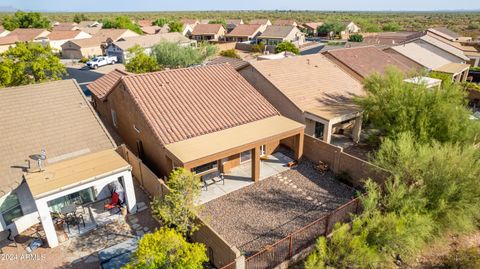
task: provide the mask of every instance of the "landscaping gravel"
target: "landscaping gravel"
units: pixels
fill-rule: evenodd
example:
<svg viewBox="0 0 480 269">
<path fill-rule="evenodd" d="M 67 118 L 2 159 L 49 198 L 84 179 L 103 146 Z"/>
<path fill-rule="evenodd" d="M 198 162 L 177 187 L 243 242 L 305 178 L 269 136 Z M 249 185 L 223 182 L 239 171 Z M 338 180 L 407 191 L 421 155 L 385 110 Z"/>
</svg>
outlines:
<svg viewBox="0 0 480 269">
<path fill-rule="evenodd" d="M 235 246 L 246 255 L 256 252 L 267 245 L 272 244 L 298 229 L 327 214 L 341 205 L 352 199 L 355 193 L 354 189 L 336 180 L 330 171 L 322 175 L 314 169 L 314 164 L 305 158 L 296 168 L 281 173 L 221 197 L 205 204 L 202 216 L 212 228 L 222 236 L 226 241 Z"/>
</svg>

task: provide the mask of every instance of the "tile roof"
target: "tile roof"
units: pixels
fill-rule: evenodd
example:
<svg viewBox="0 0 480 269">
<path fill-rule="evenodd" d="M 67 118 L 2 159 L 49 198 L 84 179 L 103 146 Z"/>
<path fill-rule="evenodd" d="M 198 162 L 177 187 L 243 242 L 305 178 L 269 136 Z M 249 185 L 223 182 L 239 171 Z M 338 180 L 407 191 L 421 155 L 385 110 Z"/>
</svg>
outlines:
<svg viewBox="0 0 480 269">
<path fill-rule="evenodd" d="M 199 23 L 199 21 L 195 19 L 182 19 L 181 22 L 185 24 L 188 24 L 193 25 Z"/>
<path fill-rule="evenodd" d="M 305 23 L 302 25 L 308 28 L 316 30 L 318 27 L 323 25 L 325 23 L 321 22 L 308 22 L 310 23 Z"/>
<path fill-rule="evenodd" d="M 229 33 L 225 36 L 240 36 L 245 37 L 245 36 L 249 37 L 254 35 L 259 31 L 262 26 L 263 25 L 244 24 L 239 24 Z"/>
<path fill-rule="evenodd" d="M 274 116 L 279 115 L 276 109 L 242 77 L 230 65 L 224 64 L 180 69 L 176 69 L 158 72 L 126 76 L 121 79 L 127 91 L 159 141 L 165 145 L 206 134 L 215 132 Z"/>
<path fill-rule="evenodd" d="M 220 24 L 197 24 L 193 30 L 192 35 L 207 35 L 216 34 L 224 27 Z"/>
<path fill-rule="evenodd" d="M 69 41 L 67 42 L 71 42 L 77 45 L 82 48 L 84 48 L 100 46 L 107 41 L 102 37 L 91 37 L 93 38 L 75 39 Z"/>
<path fill-rule="evenodd" d="M 46 31 L 48 31 L 46 29 L 28 28 L 17 28 L 9 33 L 9 37 L 10 36 L 16 35 L 19 41 L 23 42 L 30 41 L 31 41 L 35 39 L 40 35 Z"/>
<path fill-rule="evenodd" d="M 338 66 L 321 54 L 314 54 L 310 55 L 300 56 L 270 61 L 258 61 L 250 63 L 261 75 L 271 83 L 298 108 L 303 111 L 336 105 L 342 105 L 350 102 L 352 97 L 364 94 L 363 88 L 360 82 L 355 79 L 344 71 Z"/>
<path fill-rule="evenodd" d="M 153 21 L 151 20 L 139 20 L 138 22 L 137 20 L 137 25 L 139 25 L 141 27 L 148 27 L 153 25 Z"/>
<path fill-rule="evenodd" d="M 81 31 L 67 30 L 54 30 L 47 36 L 49 40 L 62 40 L 73 39 L 78 35 L 82 32 Z"/>
<path fill-rule="evenodd" d="M 220 56 L 211 60 L 206 64 L 209 65 L 220 64 L 224 64 L 226 63 L 232 66 L 234 69 L 239 70 L 249 65 L 249 63 L 245 61 L 240 59 L 227 57 L 221 56 Z"/>
<path fill-rule="evenodd" d="M 0 37 L 0 45 L 6 45 L 15 44 L 17 42 L 21 42 L 18 37 L 19 36 L 13 35 L 6 35 L 8 36 Z"/>
<path fill-rule="evenodd" d="M 459 58 L 465 60 L 463 61 L 468 61 L 469 59 L 464 53 L 462 50 L 439 40 L 433 37 L 428 35 L 423 35 L 425 36 L 420 37 L 420 39 L 434 46 Z"/>
<path fill-rule="evenodd" d="M 93 37 L 98 38 L 102 38 L 106 41 L 108 39 L 112 39 L 113 41 L 117 41 L 121 36 L 127 32 L 131 32 L 134 33 L 134 32 L 128 29 L 100 29 Z"/>
<path fill-rule="evenodd" d="M 441 34 L 445 35 L 447 38 L 452 39 L 457 39 L 461 36 L 460 35 L 453 31 L 445 27 L 434 27 L 436 28 L 431 28 L 428 30 L 434 30 L 435 32 L 439 32 Z"/>
<path fill-rule="evenodd" d="M 329 51 L 325 54 L 331 56 L 352 70 L 363 78 L 364 78 L 374 73 L 378 73 L 383 74 L 389 66 L 393 66 L 406 73 L 412 70 L 410 68 L 390 55 L 372 46 L 367 46 L 365 47 L 352 48 L 333 50 Z"/>
<path fill-rule="evenodd" d="M 142 32 L 146 34 L 153 35 L 151 34 L 155 34 L 162 30 L 162 27 L 160 27 L 156 25 L 152 26 L 147 26 L 141 27 Z"/>
<path fill-rule="evenodd" d="M 439 67 L 451 62 L 448 59 L 444 58 L 437 54 L 429 50 L 414 42 L 413 42 L 402 45 L 390 47 L 392 49 L 408 58 L 425 67 L 429 69 L 434 69 Z"/>
<path fill-rule="evenodd" d="M 48 164 L 54 163 L 86 154 L 114 148 L 115 144 L 76 82 L 72 79 L 10 88 L 0 89 L 0 124 L 2 128 L 2 134 L 0 138 L 0 190 L 0 197 L 14 189 L 22 182 L 22 175 L 26 166 L 26 160 L 32 155 L 40 153 L 41 149 L 46 150 Z M 31 159 L 31 168 L 37 168 L 36 162 Z"/>
<path fill-rule="evenodd" d="M 387 53 L 398 61 L 403 63 L 403 64 L 407 66 L 412 70 L 421 71 L 424 67 L 420 64 L 407 57 L 400 53 L 390 48 L 386 48 L 388 49 L 382 50 L 386 53 Z"/>
<path fill-rule="evenodd" d="M 122 70 L 116 69 L 102 76 L 91 83 L 87 85 L 87 87 L 97 98 L 102 99 L 109 93 L 113 86 L 117 83 L 119 79 L 123 76 L 125 76 L 131 74 L 127 72 Z"/>
<path fill-rule="evenodd" d="M 267 26 L 266 30 L 258 37 L 260 38 L 285 38 L 297 27 L 293 26 L 279 26 L 273 25 L 271 26 Z"/>
<path fill-rule="evenodd" d="M 377 44 L 380 45 L 396 45 L 408 42 L 409 41 L 424 35 L 424 33 L 422 32 L 383 32 L 381 33 L 377 33 L 373 35 L 367 36 L 364 37 L 364 43 L 375 45 Z"/>
<path fill-rule="evenodd" d="M 465 71 L 469 69 L 471 65 L 467 64 L 455 63 L 452 62 L 434 69 L 434 71 L 452 74 L 456 75 L 457 74 Z"/>
<path fill-rule="evenodd" d="M 99 22 L 95 21 L 82 21 L 76 26 L 81 27 L 92 27 L 92 25 L 97 24 L 102 25 Z"/>
<path fill-rule="evenodd" d="M 183 44 L 192 42 L 187 38 L 180 33 L 173 32 L 171 33 L 164 33 L 152 35 L 148 35 L 132 37 L 123 38 L 119 41 L 113 43 L 124 51 L 135 46 L 135 45 L 139 45 L 144 48 L 149 48 L 161 42 L 167 42 Z"/>
</svg>

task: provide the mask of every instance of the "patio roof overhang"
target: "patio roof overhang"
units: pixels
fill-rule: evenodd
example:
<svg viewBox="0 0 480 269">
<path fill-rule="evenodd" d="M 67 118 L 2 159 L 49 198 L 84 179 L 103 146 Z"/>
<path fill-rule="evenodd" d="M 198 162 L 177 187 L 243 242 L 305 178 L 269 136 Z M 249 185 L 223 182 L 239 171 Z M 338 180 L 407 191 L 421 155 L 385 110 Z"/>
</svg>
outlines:
<svg viewBox="0 0 480 269">
<path fill-rule="evenodd" d="M 433 71 L 444 73 L 452 74 L 454 76 L 462 73 L 470 68 L 470 65 L 468 64 L 454 63 L 453 62 L 433 69 Z"/>
<path fill-rule="evenodd" d="M 359 117 L 362 113 L 362 109 L 356 105 L 352 102 L 353 103 L 346 103 L 330 104 L 320 107 L 315 107 L 305 110 L 305 116 L 314 120 L 317 120 L 316 117 L 320 118 L 324 122 L 330 122 L 330 124 L 335 124 L 341 122 Z"/>
<path fill-rule="evenodd" d="M 38 199 L 97 180 L 101 178 L 131 169 L 131 167 L 114 149 L 109 149 L 102 151 L 46 166 L 42 171 L 25 173 L 24 176 L 34 199 Z"/>
<path fill-rule="evenodd" d="M 305 126 L 302 124 L 282 116 L 275 116 L 235 127 L 185 140 L 166 145 L 169 157 L 178 164 L 191 168 L 213 161 L 228 157 L 234 154 L 239 153 L 251 149 L 256 146 L 264 144 L 270 141 L 278 140 L 293 136 L 298 134 L 302 134 Z"/>
</svg>

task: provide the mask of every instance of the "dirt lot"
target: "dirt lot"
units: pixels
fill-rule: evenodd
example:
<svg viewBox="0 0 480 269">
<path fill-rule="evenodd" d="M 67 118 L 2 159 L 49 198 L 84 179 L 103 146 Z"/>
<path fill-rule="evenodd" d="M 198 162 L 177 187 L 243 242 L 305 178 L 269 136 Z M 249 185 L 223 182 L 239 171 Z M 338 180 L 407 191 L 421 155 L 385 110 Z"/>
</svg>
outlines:
<svg viewBox="0 0 480 269">
<path fill-rule="evenodd" d="M 320 175 L 313 167 L 313 163 L 305 159 L 296 169 L 292 169 L 276 175 L 207 203 L 202 214 L 204 218 L 224 239 L 248 255 L 259 250 L 264 246 L 275 242 L 307 224 L 319 218 L 350 200 L 355 193 L 354 189 L 335 180 L 332 174 Z"/>
</svg>

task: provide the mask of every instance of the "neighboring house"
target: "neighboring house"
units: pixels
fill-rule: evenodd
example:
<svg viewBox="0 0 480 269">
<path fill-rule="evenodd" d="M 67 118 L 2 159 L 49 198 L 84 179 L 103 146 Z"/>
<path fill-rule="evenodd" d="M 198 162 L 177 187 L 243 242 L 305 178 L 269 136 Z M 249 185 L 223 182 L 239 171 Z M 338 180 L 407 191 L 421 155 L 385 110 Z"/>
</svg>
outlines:
<svg viewBox="0 0 480 269">
<path fill-rule="evenodd" d="M 56 51 L 61 51 L 61 46 L 65 43 L 70 40 L 79 39 L 91 38 L 92 36 L 89 34 L 82 31 L 58 30 L 54 30 L 46 37 L 48 37 L 49 43 L 53 50 Z"/>
<path fill-rule="evenodd" d="M 193 30 L 198 23 L 199 25 L 199 21 L 195 19 L 182 19 L 181 21 L 183 24 L 183 29 L 182 34 L 185 36 L 190 38 L 193 31 Z"/>
<path fill-rule="evenodd" d="M 70 31 L 79 30 L 78 24 L 73 22 L 55 22 L 53 25 L 52 30 L 55 31 Z"/>
<path fill-rule="evenodd" d="M 396 54 L 400 54 L 428 70 L 450 74 L 454 81 L 465 81 L 468 75 L 469 64 L 465 64 L 465 60 L 462 59 L 455 55 L 445 51 L 429 43 L 422 40 L 418 40 L 402 45 L 391 47 L 383 51 L 389 53 Z"/>
<path fill-rule="evenodd" d="M 438 27 L 434 28 L 431 28 L 427 29 L 427 33 L 446 39 L 450 41 L 454 41 L 463 42 L 470 41 L 473 39 L 470 37 L 464 37 L 453 31 L 445 27 Z"/>
<path fill-rule="evenodd" d="M 96 34 L 101 29 L 102 29 L 103 24 L 97 21 L 83 21 L 79 23 L 78 23 L 77 27 L 78 25 L 79 30 L 83 31 L 92 35 Z"/>
<path fill-rule="evenodd" d="M 153 26 L 153 21 L 151 20 L 138 20 L 140 21 L 136 21 L 138 22 L 136 23 L 140 28 L 145 27 Z"/>
<path fill-rule="evenodd" d="M 128 29 L 101 29 L 92 37 L 96 38 L 100 38 L 104 40 L 106 42 L 113 42 L 117 41 L 122 38 L 126 38 L 131 37 L 138 36 L 140 35 Z"/>
<path fill-rule="evenodd" d="M 0 94 L 0 107 L 2 108 L 0 146 L 2 153 L 0 160 L 0 230 L 11 229 L 14 236 L 41 222 L 49 247 L 58 246 L 58 240 L 51 212 L 59 212 L 61 208 L 75 202 L 85 204 L 110 198 L 111 194 L 107 184 L 120 181 L 126 191 L 126 203 L 129 211 L 134 212 L 136 202 L 131 173 L 131 166 L 115 151 L 116 145 L 74 79 L 1 89 Z"/>
<path fill-rule="evenodd" d="M 392 32 L 370 33 L 362 33 L 364 38 L 363 43 L 374 45 L 391 46 L 403 44 L 415 39 L 423 35 L 423 32 L 408 32 Z"/>
<path fill-rule="evenodd" d="M 148 35 L 133 37 L 123 38 L 116 42 L 110 43 L 106 48 L 106 54 L 110 56 L 116 56 L 119 63 L 124 63 L 128 60 L 129 56 L 128 50 L 133 47 L 137 45 L 141 46 L 144 50 L 146 54 L 150 55 L 152 50 L 153 46 L 162 42 L 167 42 L 176 43 L 182 46 L 191 46 L 195 41 L 189 39 L 184 36 L 180 33 L 163 33 L 165 34 Z"/>
<path fill-rule="evenodd" d="M 11 32 L 7 30 L 2 26 L 0 26 L 0 37 L 8 36 L 7 35 Z"/>
<path fill-rule="evenodd" d="M 42 41 L 41 40 L 45 40 L 50 33 L 49 31 L 45 29 L 29 28 L 17 28 L 9 33 L 7 36 L 16 36 L 19 42 Z"/>
<path fill-rule="evenodd" d="M 353 97 L 364 95 L 362 84 L 324 56 L 320 54 L 306 55 L 270 61 L 255 61 L 238 72 L 257 89 L 264 97 L 278 109 L 282 115 L 306 125 L 305 133 L 330 143 L 334 133 L 347 133 L 351 131 L 354 142 L 359 140 L 362 122 L 361 109 L 353 103 Z"/>
<path fill-rule="evenodd" d="M 147 35 L 152 35 L 162 33 L 167 33 L 169 32 L 169 28 L 168 25 L 165 25 L 162 27 L 154 25 L 153 26 L 149 26 L 141 27 L 142 32 Z"/>
<path fill-rule="evenodd" d="M 321 22 L 308 22 L 310 23 L 306 23 L 302 24 L 302 26 L 306 34 L 310 36 L 318 36 L 318 27 L 322 26 L 325 23 Z"/>
<path fill-rule="evenodd" d="M 8 35 L 7 36 L 1 37 L 0 38 L 0 53 L 7 51 L 10 48 L 15 46 L 16 42 L 21 42 L 18 38 L 17 36 L 13 35 L 14 36 Z"/>
<path fill-rule="evenodd" d="M 296 27 L 298 25 L 296 21 L 294 20 L 275 20 L 273 23 L 274 26 L 294 26 Z"/>
<path fill-rule="evenodd" d="M 341 35 L 344 35 L 349 34 L 356 33 L 360 32 L 361 28 L 356 25 L 353 21 L 343 21 L 342 23 L 345 27 L 345 28 L 341 33 Z"/>
<path fill-rule="evenodd" d="M 471 46 L 465 45 L 458 41 L 452 41 L 452 38 L 446 38 L 440 35 L 438 35 L 430 31 L 427 31 L 427 35 L 441 41 L 462 51 L 469 59 L 468 63 L 472 66 L 480 66 L 480 53 L 475 47 Z"/>
<path fill-rule="evenodd" d="M 226 41 L 241 42 L 248 41 L 256 39 L 261 33 L 265 31 L 266 27 L 265 25 L 263 25 L 241 24 L 234 28 L 232 31 L 225 35 Z"/>
<path fill-rule="evenodd" d="M 267 19 L 255 19 L 250 21 L 249 20 L 249 24 L 259 25 L 263 25 L 268 26 L 272 25 L 271 21 Z"/>
<path fill-rule="evenodd" d="M 220 56 L 217 57 L 207 62 L 206 65 L 226 64 L 228 64 L 232 66 L 235 70 L 240 70 L 249 65 L 249 62 L 247 62 L 241 59 L 228 57 Z"/>
<path fill-rule="evenodd" d="M 205 40 L 212 41 L 220 41 L 225 36 L 226 32 L 225 28 L 220 24 L 197 24 L 193 30 L 191 36 L 192 39 L 199 41 Z"/>
<path fill-rule="evenodd" d="M 90 38 L 71 40 L 66 42 L 61 46 L 62 50 L 62 58 L 69 59 L 73 59 L 90 58 L 96 56 L 104 55 L 105 39 L 102 37 L 94 37 Z"/>
<path fill-rule="evenodd" d="M 291 42 L 298 46 L 303 45 L 305 39 L 305 35 L 295 26 L 277 26 L 273 25 L 267 27 L 263 33 L 257 38 L 258 42 L 263 42 L 267 45 L 271 45 L 275 46 L 279 43 L 286 41 Z"/>
<path fill-rule="evenodd" d="M 168 176 L 175 167 L 182 167 L 192 171 L 201 176 L 221 172 L 225 173 L 242 162 L 251 162 L 252 179 L 257 182 L 260 177 L 260 156 L 264 154 L 268 155 L 275 151 L 280 144 L 292 145 L 292 149 L 297 160 L 301 157 L 303 148 L 303 125 L 279 115 L 278 111 L 266 100 L 228 64 L 213 65 L 122 76 L 117 73 L 113 78 L 107 78 L 110 73 L 88 85 L 94 97 L 95 106 L 100 115 L 116 130 L 130 149 L 160 175 Z"/>
<path fill-rule="evenodd" d="M 235 28 L 240 25 L 243 25 L 244 23 L 242 19 L 229 19 L 231 20 L 226 20 L 226 28 L 227 32 L 230 32 Z"/>
<path fill-rule="evenodd" d="M 344 70 L 361 82 L 367 77 L 375 73 L 383 75 L 389 67 L 394 67 L 406 74 L 417 71 L 412 66 L 408 66 L 387 53 L 386 53 L 379 49 L 372 46 L 365 46 L 367 47 L 350 48 L 327 51 L 324 55 Z"/>
</svg>

